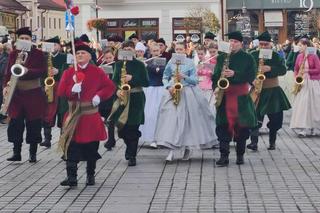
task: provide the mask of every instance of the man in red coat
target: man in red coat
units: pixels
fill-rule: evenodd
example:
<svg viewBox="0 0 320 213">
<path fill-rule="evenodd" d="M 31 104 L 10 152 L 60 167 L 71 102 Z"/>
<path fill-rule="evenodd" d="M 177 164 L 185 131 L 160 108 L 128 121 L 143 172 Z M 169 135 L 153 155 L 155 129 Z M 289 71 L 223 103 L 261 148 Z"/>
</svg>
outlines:
<svg viewBox="0 0 320 213">
<path fill-rule="evenodd" d="M 76 60 L 78 64 L 78 72 L 73 67 L 65 70 L 61 79 L 58 90 L 58 96 L 66 97 L 69 102 L 69 111 L 66 115 L 61 136 L 59 142 L 59 146 L 64 153 L 64 157 L 66 161 L 67 178 L 61 182 L 61 186 L 77 186 L 77 163 L 80 161 L 87 161 L 87 185 L 95 185 L 94 173 L 95 174 L 96 161 L 102 157 L 98 154 L 99 141 L 107 139 L 107 133 L 104 124 L 98 111 L 98 106 L 100 102 L 111 97 L 115 91 L 115 86 L 101 68 L 89 63 L 91 59 L 91 48 L 84 43 L 80 42 L 75 45 L 76 53 Z"/>
<path fill-rule="evenodd" d="M 40 79 L 45 76 L 47 68 L 45 58 L 43 52 L 33 47 L 28 53 L 28 57 L 23 65 L 27 70 L 26 74 L 19 78 L 17 85 L 8 109 L 8 114 L 11 119 L 8 128 L 8 141 L 13 143 L 13 156 L 7 159 L 9 161 L 21 161 L 21 150 L 23 139 L 23 133 L 26 126 L 26 143 L 30 144 L 29 153 L 30 153 L 29 162 L 36 162 L 36 155 L 38 144 L 42 142 L 41 131 L 41 123 L 44 115 L 46 104 L 45 95 L 41 86 Z M 6 86 L 11 76 L 11 68 L 16 62 L 17 56 L 20 51 L 16 49 L 10 53 L 4 84 Z M 32 35 L 28 27 L 17 30 L 16 32 L 18 39 L 31 41 Z"/>
</svg>

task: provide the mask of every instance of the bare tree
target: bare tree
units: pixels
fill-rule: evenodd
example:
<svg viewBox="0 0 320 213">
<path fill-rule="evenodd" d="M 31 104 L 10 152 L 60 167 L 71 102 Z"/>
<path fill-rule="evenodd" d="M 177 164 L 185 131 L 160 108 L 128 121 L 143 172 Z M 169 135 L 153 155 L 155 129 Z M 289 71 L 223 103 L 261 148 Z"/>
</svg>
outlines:
<svg viewBox="0 0 320 213">
<path fill-rule="evenodd" d="M 199 7 L 197 8 L 190 8 L 187 13 L 187 16 L 186 25 L 189 25 L 189 27 L 193 27 L 197 29 L 200 29 L 202 33 L 203 32 L 210 31 L 216 33 L 220 30 L 221 26 L 220 25 L 219 20 L 215 14 L 210 9 L 206 8 Z"/>
</svg>

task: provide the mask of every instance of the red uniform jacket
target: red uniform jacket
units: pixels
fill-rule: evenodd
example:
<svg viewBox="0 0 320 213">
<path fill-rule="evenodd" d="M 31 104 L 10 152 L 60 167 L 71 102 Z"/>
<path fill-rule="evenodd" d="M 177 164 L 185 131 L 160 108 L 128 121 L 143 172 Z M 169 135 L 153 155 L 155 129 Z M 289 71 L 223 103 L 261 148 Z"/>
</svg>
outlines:
<svg viewBox="0 0 320 213">
<path fill-rule="evenodd" d="M 43 89 L 40 87 L 35 89 L 27 90 L 20 90 L 16 88 L 10 104 L 8 111 L 9 117 L 14 118 L 21 116 L 25 116 L 27 120 L 34 120 L 41 119 L 44 117 L 46 106 L 46 98 Z M 47 67 L 45 58 L 43 52 L 34 48 L 28 53 L 28 57 L 25 64 L 23 66 L 27 68 L 28 72 L 19 79 L 21 80 L 31 80 L 44 77 L 46 74 Z M 18 51 L 14 49 L 10 54 L 5 76 L 4 86 L 6 86 L 11 76 L 11 68 L 15 63 L 17 57 Z"/>
<path fill-rule="evenodd" d="M 113 83 L 104 72 L 103 70 L 90 63 L 84 70 L 78 69 L 86 75 L 81 85 L 80 102 L 92 102 L 93 96 L 98 95 L 102 101 L 111 97 L 115 91 L 116 87 Z M 76 128 L 73 140 L 78 143 L 89 143 L 94 141 L 98 141 L 105 140 L 107 137 L 106 129 L 99 113 L 98 112 L 94 114 L 84 115 L 83 114 L 80 118 Z M 64 72 L 58 88 L 58 96 L 62 96 L 66 97 L 70 101 L 78 101 L 78 94 L 73 94 L 71 91 L 74 84 L 73 75 L 74 77 L 75 72 L 74 68 L 69 68 Z"/>
</svg>

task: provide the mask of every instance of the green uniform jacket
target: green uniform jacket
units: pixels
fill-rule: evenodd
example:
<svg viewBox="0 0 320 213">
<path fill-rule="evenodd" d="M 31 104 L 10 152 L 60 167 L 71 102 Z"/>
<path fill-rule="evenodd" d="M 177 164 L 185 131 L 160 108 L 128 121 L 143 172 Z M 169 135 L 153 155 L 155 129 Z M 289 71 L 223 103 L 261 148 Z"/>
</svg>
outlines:
<svg viewBox="0 0 320 213">
<path fill-rule="evenodd" d="M 259 102 L 256 110 L 258 116 L 262 116 L 267 114 L 271 114 L 279 112 L 290 109 L 292 107 L 291 106 L 284 92 L 280 86 L 276 86 L 278 87 L 262 89 L 260 96 Z M 271 71 L 266 73 L 265 74 L 266 78 L 276 78 L 276 77 L 285 75 L 287 71 L 282 59 L 280 57 L 276 52 L 273 52 L 272 59 L 268 60 L 265 60 L 264 65 L 267 65 L 271 67 Z M 254 51 L 256 52 L 252 52 L 252 54 L 257 64 L 259 60 L 259 51 Z"/>
<path fill-rule="evenodd" d="M 296 52 L 290 51 L 288 55 L 286 65 L 288 70 L 292 70 L 293 72 L 295 64 L 297 56 L 298 56 L 299 52 Z"/>
<path fill-rule="evenodd" d="M 142 92 L 132 93 L 130 95 L 129 115 L 128 116 L 127 125 L 137 125 L 144 124 L 144 117 L 145 95 L 143 91 Z M 147 71 L 145 66 L 143 62 L 133 59 L 132 61 L 128 61 L 126 65 L 126 70 L 128 74 L 132 75 L 132 80 L 128 82 L 132 89 L 138 87 L 148 87 L 149 81 Z M 113 77 L 113 80 L 118 89 L 121 83 L 121 69 L 123 65 L 123 61 L 118 61 L 115 65 Z M 117 122 L 124 108 L 123 106 L 120 106 L 118 110 L 114 114 L 111 118 L 114 122 Z"/>
<path fill-rule="evenodd" d="M 241 84 L 246 83 L 251 83 L 255 79 L 257 68 L 254 60 L 251 55 L 247 53 L 242 50 L 234 54 L 231 54 L 229 62 L 229 68 L 235 71 L 235 75 L 228 79 L 231 85 Z M 257 119 L 253 102 L 249 94 L 248 95 L 238 96 L 238 123 L 239 125 L 249 127 L 249 128 L 257 126 Z M 223 67 L 224 60 L 227 56 L 224 52 L 218 56 L 213 76 L 212 75 L 213 88 L 215 88 L 220 77 Z M 216 125 L 224 125 L 228 123 L 227 120 L 225 106 L 225 98 L 223 98 L 221 105 L 217 108 Z"/>
</svg>

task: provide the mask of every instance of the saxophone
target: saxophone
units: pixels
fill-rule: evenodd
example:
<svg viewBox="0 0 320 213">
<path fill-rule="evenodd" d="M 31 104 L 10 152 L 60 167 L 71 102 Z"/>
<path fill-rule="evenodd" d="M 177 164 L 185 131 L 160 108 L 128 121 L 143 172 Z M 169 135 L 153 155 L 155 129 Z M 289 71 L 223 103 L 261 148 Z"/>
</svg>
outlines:
<svg viewBox="0 0 320 213">
<path fill-rule="evenodd" d="M 11 71 L 11 75 L 10 79 L 7 84 L 7 85 L 4 89 L 3 104 L 1 105 L 0 114 L 5 115 L 6 115 L 16 87 L 19 78 L 26 74 L 29 71 L 22 65 L 24 65 L 28 57 L 28 53 L 24 51 L 20 51 L 22 52 L 18 53 L 15 63 L 11 68 L 10 71 Z"/>
<path fill-rule="evenodd" d="M 252 99 L 256 106 L 257 106 L 259 97 L 262 90 L 263 83 L 266 78 L 265 74 L 263 73 L 262 68 L 264 65 L 264 59 L 262 58 L 260 58 L 259 61 L 258 71 L 255 82 L 254 83 L 254 87 L 253 85 L 251 92 L 250 90 L 250 95 Z"/>
<path fill-rule="evenodd" d="M 127 105 L 129 96 L 130 95 L 131 87 L 126 80 L 127 71 L 126 70 L 126 65 L 127 61 L 124 61 L 121 70 L 121 81 L 120 88 L 122 95 L 120 104 L 124 106 Z"/>
<path fill-rule="evenodd" d="M 230 56 L 230 52 L 225 59 L 223 67 L 220 78 L 219 79 L 217 83 L 217 87 L 215 92 L 216 94 L 216 99 L 215 106 L 218 107 L 221 105 L 224 94 L 224 90 L 228 88 L 230 84 L 228 79 L 223 75 L 223 71 L 229 68 Z"/>
<path fill-rule="evenodd" d="M 47 98 L 48 103 L 52 103 L 54 99 L 54 89 L 55 81 L 53 76 L 52 75 L 51 71 L 53 67 L 52 60 L 52 56 L 50 52 L 48 55 L 48 76 L 44 81 L 45 87 L 45 91 Z"/>
<path fill-rule="evenodd" d="M 181 96 L 181 90 L 183 89 L 183 85 L 180 83 L 179 76 L 180 62 L 177 61 L 176 66 L 176 68 L 174 76 L 173 95 L 172 93 L 172 96 L 174 105 L 177 106 L 179 104 Z"/>
<path fill-rule="evenodd" d="M 293 91 L 293 94 L 296 95 L 299 93 L 303 85 L 304 81 L 304 75 L 305 63 L 307 58 L 307 54 L 306 53 L 303 59 L 302 63 L 299 69 L 298 75 L 295 78 L 295 83 Z"/>
</svg>

